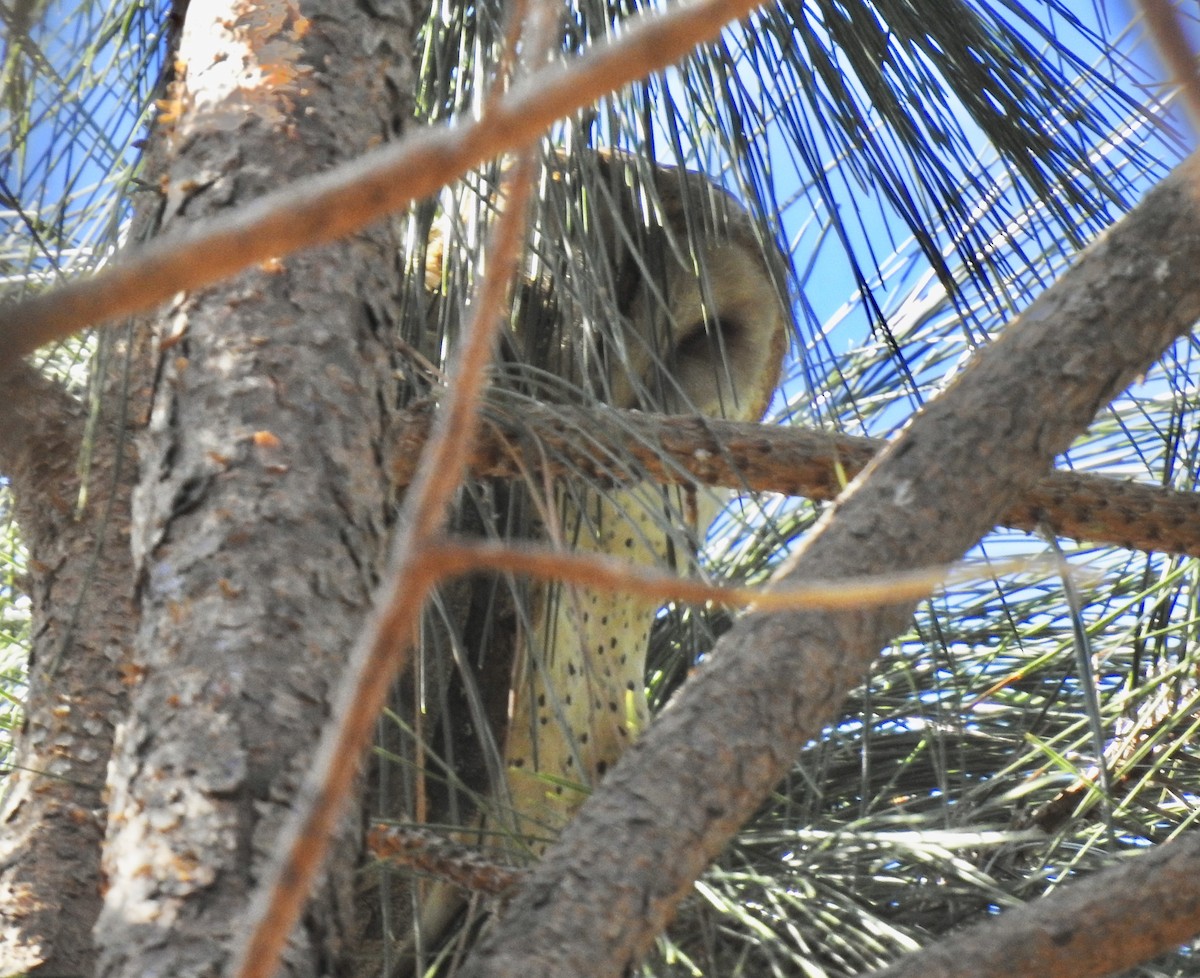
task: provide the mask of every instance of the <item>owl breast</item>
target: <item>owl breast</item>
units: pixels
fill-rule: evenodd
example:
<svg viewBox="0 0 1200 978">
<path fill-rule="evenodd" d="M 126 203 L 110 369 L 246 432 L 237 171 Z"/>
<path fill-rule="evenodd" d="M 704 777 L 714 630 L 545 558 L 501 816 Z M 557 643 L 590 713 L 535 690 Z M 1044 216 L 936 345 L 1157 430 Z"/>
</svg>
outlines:
<svg viewBox="0 0 1200 978">
<path fill-rule="evenodd" d="M 525 303 L 539 313 L 517 318 L 512 343 L 520 351 L 542 351 L 543 367 L 568 380 L 581 401 L 649 412 L 759 420 L 779 380 L 792 316 L 782 297 L 786 261 L 732 197 L 698 174 L 660 167 L 649 184 L 638 182 L 639 170 L 628 157 L 595 155 L 580 163 L 561 159 L 546 183 L 600 188 L 571 199 L 576 225 L 588 232 L 558 265 L 538 261 L 527 288 L 543 295 Z M 511 685 L 504 754 L 509 831 L 535 853 L 556 833 L 649 721 L 645 689 L 646 653 L 658 606 L 636 594 L 553 584 L 536 586 L 518 644 Z M 722 501 L 709 490 L 639 484 L 601 487 L 569 479 L 560 481 L 539 505 L 553 531 L 545 534 L 578 551 L 619 558 L 636 565 L 688 567 Z M 580 286 L 591 275 L 599 287 Z M 584 175 L 571 165 L 595 168 Z"/>
</svg>

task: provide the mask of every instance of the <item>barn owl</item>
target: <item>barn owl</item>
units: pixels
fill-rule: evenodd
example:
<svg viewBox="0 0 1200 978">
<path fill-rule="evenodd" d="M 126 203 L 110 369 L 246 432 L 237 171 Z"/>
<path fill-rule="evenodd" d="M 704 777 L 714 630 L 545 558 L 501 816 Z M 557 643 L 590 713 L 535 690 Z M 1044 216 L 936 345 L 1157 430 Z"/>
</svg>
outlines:
<svg viewBox="0 0 1200 978">
<path fill-rule="evenodd" d="M 553 155 L 543 170 L 529 250 L 495 382 L 515 399 L 560 400 L 648 412 L 759 420 L 778 382 L 792 322 L 785 292 L 787 260 L 743 207 L 703 175 L 682 169 L 649 166 L 626 155 L 591 151 Z M 426 641 L 438 647 L 424 656 L 412 699 L 425 705 L 409 715 L 433 731 L 428 740 L 447 765 L 414 761 L 431 772 L 414 793 L 433 820 L 472 827 L 460 839 L 499 844 L 507 860 L 539 855 L 648 721 L 645 675 L 649 636 L 658 608 L 635 595 L 536 582 L 526 590 L 494 580 L 458 583 L 443 589 L 440 621 L 426 627 Z M 487 484 L 467 488 L 458 527 L 469 533 L 518 533 L 644 565 L 687 567 L 721 502 L 711 491 L 651 484 L 601 486 L 582 477 L 541 484 L 536 476 L 527 485 Z M 485 181 L 464 195 L 448 198 L 422 270 L 431 328 L 416 346 L 436 363 L 460 314 L 447 299 L 464 293 L 495 193 Z M 434 943 L 461 908 L 462 894 L 446 883 L 421 888 L 418 934 Z M 453 659 L 456 679 L 444 671 Z"/>
<path fill-rule="evenodd" d="M 539 313 L 516 317 L 511 339 L 517 357 L 528 356 L 566 380 L 581 400 L 663 414 L 695 414 L 739 420 L 759 420 L 779 380 L 792 317 L 783 296 L 785 260 L 732 196 L 693 171 L 659 167 L 649 177 L 629 157 L 591 153 L 581 160 L 558 158 L 547 170 L 542 189 L 574 204 L 568 211 L 582 231 L 566 250 L 543 219 L 536 227 L 557 264 L 531 260 L 525 308 Z M 534 853 L 555 834 L 648 721 L 645 681 L 646 652 L 658 606 L 635 595 L 559 585 L 535 586 L 513 666 L 503 752 L 510 817 L 507 829 Z M 673 554 L 695 552 L 719 506 L 718 498 L 704 488 L 691 492 L 648 484 L 602 489 L 565 480 L 543 504 L 544 518 L 555 523 L 547 535 L 578 551 L 617 557 L 637 564 L 664 566 Z"/>
</svg>

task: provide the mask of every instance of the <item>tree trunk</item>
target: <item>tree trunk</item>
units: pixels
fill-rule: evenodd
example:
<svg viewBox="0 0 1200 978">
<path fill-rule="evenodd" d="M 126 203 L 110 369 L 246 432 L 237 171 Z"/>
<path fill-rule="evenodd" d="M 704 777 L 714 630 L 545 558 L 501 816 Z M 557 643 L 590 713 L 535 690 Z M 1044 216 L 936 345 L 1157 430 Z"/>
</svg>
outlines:
<svg viewBox="0 0 1200 978">
<path fill-rule="evenodd" d="M 115 730 L 127 708 L 131 650 L 136 623 L 129 539 L 129 505 L 137 467 L 130 435 L 122 431 L 124 402 L 116 391 L 104 402 L 87 449 L 92 465 L 85 481 L 79 473 L 86 423 L 84 407 L 59 386 L 20 363 L 2 381 L 9 412 L 0 428 L 0 470 L 8 476 L 29 558 L 28 588 L 32 603 L 32 642 L 24 724 L 5 786 L 0 835 L 0 974 L 91 975 L 95 958 L 91 932 L 100 908 L 100 844 L 105 828 L 103 788 Z"/>
<path fill-rule="evenodd" d="M 311 754 L 344 654 L 364 618 L 393 509 L 382 437 L 396 399 L 391 346 L 401 263 L 395 226 L 387 221 L 358 238 L 251 270 L 216 288 L 180 296 L 159 325 L 160 362 L 134 506 L 133 543 L 142 613 L 135 650 L 138 680 L 110 773 L 111 807 L 104 859 L 108 887 L 97 931 L 101 974 L 211 976 L 220 973 L 254 885 Z M 265 192 L 392 138 L 412 115 L 414 14 L 409 3 L 355 5 L 314 2 L 190 5 L 177 59 L 186 71 L 169 93 L 175 119 L 162 121 L 153 138 L 168 141 L 166 172 L 156 176 L 165 193 L 164 227 L 246 204 Z M 294 976 L 336 973 L 352 925 L 349 887 L 360 840 L 358 811 L 348 816 L 323 889 L 295 935 L 284 967 Z"/>
</svg>

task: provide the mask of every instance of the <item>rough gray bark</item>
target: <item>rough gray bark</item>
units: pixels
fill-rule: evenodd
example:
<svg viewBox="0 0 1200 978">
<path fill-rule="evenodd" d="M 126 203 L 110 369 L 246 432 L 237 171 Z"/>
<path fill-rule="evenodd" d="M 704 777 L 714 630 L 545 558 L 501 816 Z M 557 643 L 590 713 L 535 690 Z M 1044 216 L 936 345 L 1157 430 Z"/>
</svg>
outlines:
<svg viewBox="0 0 1200 978">
<path fill-rule="evenodd" d="M 645 951 L 702 870 L 781 778 L 802 746 L 832 720 L 847 689 L 859 683 L 878 651 L 910 618 L 911 604 L 855 612 L 751 614 L 724 636 L 696 674 L 590 799 L 463 968 L 468 976 L 618 976 Z M 1200 317 L 1200 190 L 1200 162 L 1193 157 L 1146 197 L 1145 201 L 1089 250 L 1015 322 L 865 470 L 786 567 L 783 582 L 917 567 L 956 559 L 986 531 L 1115 394 Z"/>
<path fill-rule="evenodd" d="M 139 678 L 110 772 L 111 807 L 104 862 L 109 884 L 97 932 L 103 975 L 216 976 L 312 751 L 344 655 L 364 616 L 393 511 L 382 434 L 395 400 L 390 341 L 400 280 L 395 226 L 388 222 L 355 239 L 246 272 L 221 286 L 182 296 L 160 324 L 160 369 L 133 514 L 142 617 L 135 650 Z M 191 5 L 178 53 L 189 74 L 173 91 L 182 115 L 154 135 L 172 148 L 164 177 L 165 227 L 246 204 L 270 189 L 358 154 L 397 133 L 412 113 L 414 5 L 405 0 L 367 5 L 311 2 Z M 347 821 L 324 888 L 295 934 L 284 968 L 292 975 L 336 974 L 352 928 L 350 884 L 360 829 L 353 814 Z M 212 59 L 214 38 L 225 57 Z"/>
<path fill-rule="evenodd" d="M 24 725 L 5 784 L 0 823 L 0 974 L 91 975 L 95 957 L 91 932 L 100 908 L 100 845 L 106 823 L 102 790 L 114 733 L 126 709 L 130 653 L 135 626 L 133 576 L 128 537 L 130 498 L 137 468 L 131 439 L 122 434 L 124 403 L 116 396 L 104 401 L 89 450 L 92 463 L 83 498 L 78 464 L 86 423 L 82 406 L 58 385 L 20 363 L 1 380 L 8 413 L 0 431 L 0 470 L 10 479 L 18 522 L 29 553 L 28 592 L 32 600 L 32 642 Z"/>
</svg>

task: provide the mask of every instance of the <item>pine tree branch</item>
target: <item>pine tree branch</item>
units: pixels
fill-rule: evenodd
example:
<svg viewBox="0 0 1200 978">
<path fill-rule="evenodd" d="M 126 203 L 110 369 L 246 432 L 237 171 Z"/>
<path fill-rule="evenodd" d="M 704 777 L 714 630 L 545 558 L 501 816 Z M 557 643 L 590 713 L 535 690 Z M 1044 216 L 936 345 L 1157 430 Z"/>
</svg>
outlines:
<svg viewBox="0 0 1200 978">
<path fill-rule="evenodd" d="M 830 502 L 887 444 L 884 440 L 831 434 L 810 429 L 692 417 L 666 417 L 599 407 L 523 404 L 519 416 L 493 408 L 468 463 L 477 477 L 517 478 L 544 468 L 544 474 L 624 484 L 649 479 L 665 484 L 696 484 L 747 491 L 773 492 Z M 1001 516 L 1000 525 L 1032 532 L 1044 525 L 1063 537 L 1145 551 L 1200 556 L 1200 494 L 1085 474 L 1056 471 L 1040 480 Z M 407 485 L 415 475 L 417 458 L 432 424 L 433 404 L 426 401 L 406 411 L 395 439 L 392 477 L 399 486 Z"/>
<path fill-rule="evenodd" d="M 59 507 L 73 505 L 74 501 L 58 498 L 64 485 L 73 482 L 84 429 L 81 405 L 57 383 L 43 376 L 31 366 L 21 362 L 0 373 L 0 389 L 4 390 L 5 423 L 0 426 L 0 473 L 11 482 L 21 512 L 19 516 L 27 534 L 37 532 L 33 524 Z"/>
<path fill-rule="evenodd" d="M 405 664 L 424 601 L 434 581 L 424 556 L 448 520 L 452 499 L 466 473 L 462 448 L 469 454 L 477 425 L 478 410 L 521 253 L 534 174 L 533 152 L 526 147 L 507 176 L 499 214 L 490 234 L 485 273 L 473 298 L 473 312 L 453 362 L 450 390 L 442 413 L 422 454 L 421 476 L 406 494 L 386 576 L 377 596 L 378 611 L 367 621 L 352 651 L 338 691 L 334 715 L 324 732 L 293 812 L 279 837 L 273 863 L 259 884 L 249 909 L 246 934 L 234 951 L 229 974 L 243 978 L 269 978 L 277 969 L 279 956 L 303 908 L 353 786 L 358 765 L 346 761 L 362 757 L 369 745 L 393 681 Z"/>
<path fill-rule="evenodd" d="M 407 866 L 470 891 L 496 896 L 508 891 L 525 877 L 527 870 L 490 860 L 480 851 L 454 842 L 428 829 L 385 825 L 375 825 L 367 835 L 367 848 L 371 855 L 397 866 Z"/>
<path fill-rule="evenodd" d="M 870 978 L 1014 978 L 1025 975 L 1041 978 L 1091 978 L 1118 973 L 1182 945 L 1200 931 L 1200 836 L 1194 833 L 1151 850 L 1133 855 L 1119 865 L 1072 882 L 1064 888 L 901 959 L 897 964 L 872 974 Z"/>
</svg>

